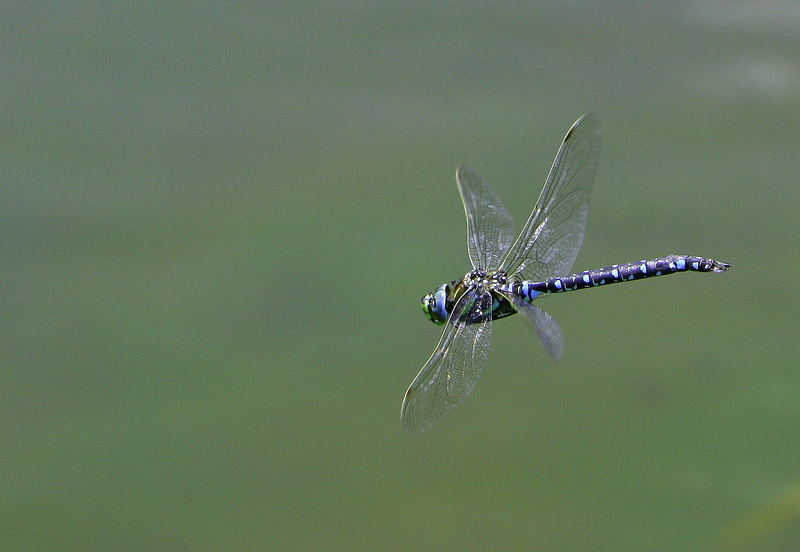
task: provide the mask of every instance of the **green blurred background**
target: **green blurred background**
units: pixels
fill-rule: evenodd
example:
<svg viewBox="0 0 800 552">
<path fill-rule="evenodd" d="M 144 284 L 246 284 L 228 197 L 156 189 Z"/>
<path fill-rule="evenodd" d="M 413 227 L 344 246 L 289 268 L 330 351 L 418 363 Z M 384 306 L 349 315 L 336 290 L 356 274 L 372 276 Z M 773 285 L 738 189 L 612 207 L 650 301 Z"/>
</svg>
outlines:
<svg viewBox="0 0 800 552">
<path fill-rule="evenodd" d="M 800 376 L 797 356 L 800 81 L 800 6 L 778 0 L 763 3 L 437 2 L 248 3 L 148 2 L 4 3 L 0 9 L 2 326 L 0 547 L 3 551 L 142 550 L 535 550 L 539 551 L 798 550 L 800 539 Z M 420 437 L 403 434 L 398 416 L 402 393 L 431 351 L 441 331 L 421 315 L 418 297 L 467 270 L 463 215 L 453 169 L 466 161 L 489 180 L 521 223 L 537 196 L 558 143 L 571 122 L 589 110 L 604 118 L 604 148 L 579 270 L 671 253 L 702 254 L 734 263 L 728 274 L 679 276 L 542 300 L 566 333 L 566 354 L 556 366 L 517 317 L 498 323 L 488 368 L 472 397 Z"/>
</svg>

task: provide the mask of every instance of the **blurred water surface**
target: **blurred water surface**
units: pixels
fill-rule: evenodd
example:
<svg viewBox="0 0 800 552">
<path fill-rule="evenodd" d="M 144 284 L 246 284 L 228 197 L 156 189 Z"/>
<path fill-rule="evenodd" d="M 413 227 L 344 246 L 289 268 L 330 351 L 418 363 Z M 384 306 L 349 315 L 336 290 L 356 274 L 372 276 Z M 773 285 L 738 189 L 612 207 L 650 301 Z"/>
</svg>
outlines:
<svg viewBox="0 0 800 552">
<path fill-rule="evenodd" d="M 2 359 L 1 381 L 3 550 L 707 550 L 715 546 L 763 551 L 795 550 L 800 534 L 798 502 L 783 498 L 800 482 L 800 372 L 797 368 L 798 154 L 800 127 L 800 7 L 774 0 L 755 10 L 750 3 L 419 3 L 6 3 L 0 10 L 1 145 Z M 439 330 L 421 316 L 417 299 L 438 284 L 467 270 L 463 215 L 452 174 L 465 161 L 491 181 L 520 224 L 532 206 L 564 130 L 584 111 L 597 111 L 604 118 L 604 150 L 578 270 L 675 252 L 710 256 L 734 263 L 727 274 L 679 276 L 546 299 L 541 304 L 560 320 L 567 341 L 564 359 L 555 367 L 517 317 L 498 323 L 488 368 L 474 395 L 426 434 L 412 438 L 401 431 L 398 415 L 402 393 L 437 341 Z"/>
</svg>

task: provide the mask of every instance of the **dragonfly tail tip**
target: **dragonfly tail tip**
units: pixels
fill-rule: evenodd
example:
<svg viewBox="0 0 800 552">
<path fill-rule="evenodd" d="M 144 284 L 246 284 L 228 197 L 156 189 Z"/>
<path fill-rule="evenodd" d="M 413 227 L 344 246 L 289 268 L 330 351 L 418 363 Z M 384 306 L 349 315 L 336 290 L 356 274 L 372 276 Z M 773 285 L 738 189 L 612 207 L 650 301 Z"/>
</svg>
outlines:
<svg viewBox="0 0 800 552">
<path fill-rule="evenodd" d="M 731 266 L 731 264 L 716 260 L 712 260 L 712 272 L 718 273 L 727 271 Z"/>
</svg>

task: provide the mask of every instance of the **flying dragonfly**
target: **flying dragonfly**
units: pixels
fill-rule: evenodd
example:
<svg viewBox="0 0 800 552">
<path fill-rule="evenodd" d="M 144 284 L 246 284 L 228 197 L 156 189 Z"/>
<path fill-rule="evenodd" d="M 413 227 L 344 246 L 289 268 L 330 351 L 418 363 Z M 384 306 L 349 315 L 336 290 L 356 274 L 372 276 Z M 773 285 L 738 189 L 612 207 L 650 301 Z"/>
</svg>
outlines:
<svg viewBox="0 0 800 552">
<path fill-rule="evenodd" d="M 401 408 L 401 417 L 405 429 L 412 433 L 423 431 L 468 395 L 474 387 L 486 363 L 492 330 L 492 322 L 519 312 L 537 334 L 550 356 L 557 361 L 563 350 L 562 332 L 554 318 L 534 304 L 534 300 L 546 295 L 683 272 L 725 272 L 731 264 L 704 257 L 688 255 L 670 255 L 570 274 L 572 267 L 582 244 L 587 220 L 589 199 L 599 157 L 601 140 L 600 121 L 594 114 L 587 114 L 578 119 L 567 132 L 556 155 L 540 195 L 527 221 L 514 241 L 511 216 L 499 198 L 479 174 L 463 165 L 456 170 L 456 178 L 467 221 L 467 247 L 472 269 L 463 278 L 441 285 L 421 299 L 422 309 L 433 323 L 446 326 L 435 350 L 406 391 Z"/>
</svg>

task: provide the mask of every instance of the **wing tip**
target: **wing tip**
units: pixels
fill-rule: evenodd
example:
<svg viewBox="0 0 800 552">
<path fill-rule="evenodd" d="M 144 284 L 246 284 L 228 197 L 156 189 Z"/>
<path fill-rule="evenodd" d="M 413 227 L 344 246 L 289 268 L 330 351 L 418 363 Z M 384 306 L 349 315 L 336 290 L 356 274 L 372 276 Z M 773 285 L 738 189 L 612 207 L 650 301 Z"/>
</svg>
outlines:
<svg viewBox="0 0 800 552">
<path fill-rule="evenodd" d="M 600 116 L 593 112 L 589 112 L 580 116 L 572 125 L 567 132 L 563 141 L 565 142 L 569 141 L 579 127 L 583 128 L 590 127 L 594 127 L 594 132 L 600 132 L 601 122 Z"/>
<path fill-rule="evenodd" d="M 413 421 L 413 416 L 409 415 L 409 407 L 411 398 L 415 391 L 415 388 L 411 384 L 404 395 L 401 406 L 400 417 L 403 428 L 407 433 L 412 435 L 419 432 L 418 425 Z"/>
<path fill-rule="evenodd" d="M 401 412 L 401 422 L 403 429 L 407 434 L 411 435 L 415 435 L 419 434 L 423 432 L 429 427 L 430 427 L 431 423 L 419 423 L 418 421 L 414 420 L 413 416 L 408 416 L 403 412 Z"/>
<path fill-rule="evenodd" d="M 458 182 L 464 181 L 469 174 L 475 174 L 475 171 L 467 165 L 462 163 L 456 169 L 455 175 Z"/>
</svg>

